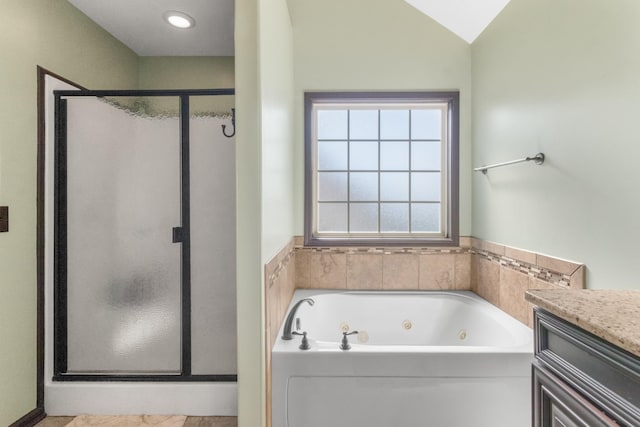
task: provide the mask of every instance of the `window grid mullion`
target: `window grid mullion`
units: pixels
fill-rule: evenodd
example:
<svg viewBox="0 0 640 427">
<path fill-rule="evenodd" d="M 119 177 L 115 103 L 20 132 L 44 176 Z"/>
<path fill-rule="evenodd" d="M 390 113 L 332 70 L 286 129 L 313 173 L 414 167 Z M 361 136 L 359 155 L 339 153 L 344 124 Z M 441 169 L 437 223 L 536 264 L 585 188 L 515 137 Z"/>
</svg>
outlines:
<svg viewBox="0 0 640 427">
<path fill-rule="evenodd" d="M 414 172 L 437 173 L 443 172 L 441 170 L 433 169 L 416 169 L 411 171 Z M 353 171 L 346 169 L 343 170 L 339 169 L 321 169 L 316 171 L 319 172 L 348 172 Z M 356 169 L 355 172 L 367 172 L 374 173 L 379 171 L 376 169 Z M 390 169 L 388 170 L 384 170 L 384 172 L 401 172 L 405 173 L 409 171 L 406 169 Z"/>
<path fill-rule="evenodd" d="M 440 142 L 442 139 L 421 139 L 417 138 L 413 141 L 420 142 Z M 340 139 L 335 139 L 325 138 L 323 139 L 317 139 L 317 141 L 322 142 L 329 142 L 344 141 L 344 138 Z M 378 138 L 381 142 L 387 142 L 402 141 L 402 138 L 392 138 L 388 139 Z M 351 141 L 358 142 L 366 142 L 373 141 L 373 138 L 367 138 L 365 139 L 351 139 Z"/>
<path fill-rule="evenodd" d="M 350 179 L 351 175 L 350 158 L 350 141 L 351 143 L 350 136 L 350 114 L 351 110 L 349 108 L 347 111 L 347 173 L 347 204 L 346 202 L 347 208 L 347 233 L 351 233 L 350 208 L 351 208 L 350 191 Z"/>
<path fill-rule="evenodd" d="M 381 166 L 380 150 L 381 142 L 381 111 L 379 108 L 377 111 L 378 115 L 377 130 L 378 157 L 378 169 L 377 173 L 378 179 L 378 189 L 377 208 L 378 212 L 377 219 L 377 232 L 381 234 L 381 190 L 380 192 L 381 184 L 380 180 L 381 172 L 380 174 Z"/>
<path fill-rule="evenodd" d="M 409 155 L 408 174 L 409 178 L 408 185 L 409 186 L 408 191 L 408 202 L 409 224 L 408 222 L 409 229 L 409 233 L 412 233 L 412 203 L 411 205 L 412 197 L 411 189 L 412 177 L 412 125 L 412 111 L 410 108 L 409 113 L 409 140 L 408 145 Z"/>
<path fill-rule="evenodd" d="M 405 200 L 380 200 L 381 203 L 392 204 L 405 204 L 408 202 Z M 340 203 L 345 204 L 344 200 L 323 200 L 321 201 L 317 201 L 318 204 L 333 204 Z M 442 201 L 414 201 L 413 204 L 440 204 Z M 358 204 L 370 204 L 375 202 L 365 200 L 363 201 L 352 201 L 349 203 L 355 205 Z"/>
</svg>

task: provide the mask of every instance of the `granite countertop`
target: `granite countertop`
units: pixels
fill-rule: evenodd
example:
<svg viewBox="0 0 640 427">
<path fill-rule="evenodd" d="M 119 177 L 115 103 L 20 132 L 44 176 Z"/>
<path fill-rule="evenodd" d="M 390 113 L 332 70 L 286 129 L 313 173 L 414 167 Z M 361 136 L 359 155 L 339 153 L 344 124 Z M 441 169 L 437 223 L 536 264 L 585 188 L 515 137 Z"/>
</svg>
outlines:
<svg viewBox="0 0 640 427">
<path fill-rule="evenodd" d="M 640 357 L 640 290 L 593 290 L 547 289 L 545 290 L 529 290 L 526 294 L 526 300 L 535 305 L 635 355 Z"/>
</svg>

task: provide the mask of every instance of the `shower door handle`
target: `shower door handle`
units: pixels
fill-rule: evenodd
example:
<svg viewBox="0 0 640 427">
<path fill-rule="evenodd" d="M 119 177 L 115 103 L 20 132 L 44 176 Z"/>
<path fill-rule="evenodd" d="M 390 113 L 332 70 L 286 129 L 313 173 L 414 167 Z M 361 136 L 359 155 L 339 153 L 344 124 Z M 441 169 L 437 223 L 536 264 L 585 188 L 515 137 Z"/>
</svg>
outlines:
<svg viewBox="0 0 640 427">
<path fill-rule="evenodd" d="M 180 243 L 184 241 L 184 232 L 182 227 L 173 227 L 172 232 L 172 242 L 175 243 Z"/>
</svg>

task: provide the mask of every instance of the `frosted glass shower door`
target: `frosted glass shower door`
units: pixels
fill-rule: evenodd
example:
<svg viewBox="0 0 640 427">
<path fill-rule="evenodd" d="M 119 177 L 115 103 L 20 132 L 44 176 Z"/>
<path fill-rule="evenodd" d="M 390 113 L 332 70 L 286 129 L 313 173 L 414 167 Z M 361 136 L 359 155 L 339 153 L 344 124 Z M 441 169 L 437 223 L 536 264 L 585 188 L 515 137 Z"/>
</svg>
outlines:
<svg viewBox="0 0 640 427">
<path fill-rule="evenodd" d="M 236 310 L 235 205 L 235 139 L 224 137 L 220 126 L 229 124 L 229 118 L 211 112 L 230 110 L 233 106 L 233 97 L 211 96 L 191 97 L 190 137 L 191 267 L 191 319 L 192 373 L 196 375 L 227 375 L 236 373 Z"/>
<path fill-rule="evenodd" d="M 178 111 L 181 105 L 179 97 L 118 97 L 102 98 L 86 96 L 66 98 L 66 257 L 67 373 L 106 374 L 150 374 L 171 375 L 181 373 L 181 244 L 172 242 L 172 229 L 181 225 L 181 130 L 179 117 L 174 114 L 160 114 L 153 111 Z"/>
</svg>

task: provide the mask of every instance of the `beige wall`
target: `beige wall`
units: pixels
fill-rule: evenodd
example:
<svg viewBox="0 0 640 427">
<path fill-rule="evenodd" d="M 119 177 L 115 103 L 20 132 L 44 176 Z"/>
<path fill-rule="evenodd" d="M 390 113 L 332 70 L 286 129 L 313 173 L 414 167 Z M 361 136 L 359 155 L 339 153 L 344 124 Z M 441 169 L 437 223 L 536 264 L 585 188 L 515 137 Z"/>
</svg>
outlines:
<svg viewBox="0 0 640 427">
<path fill-rule="evenodd" d="M 485 176 L 476 172 L 473 182 L 473 235 L 480 238 L 585 263 L 588 268 L 587 283 L 588 288 L 615 288 L 640 289 L 640 265 L 637 261 L 637 243 L 640 239 L 640 199 L 638 191 L 638 159 L 640 155 L 638 112 L 640 64 L 640 3 L 634 0 L 603 1 L 599 0 L 513 0 L 472 46 L 474 164 L 481 165 L 545 153 L 548 159 L 543 166 L 527 164 L 492 170 Z"/>
<path fill-rule="evenodd" d="M 308 91 L 338 91 L 459 90 L 461 106 L 460 117 L 460 235 L 471 235 L 471 144 L 470 135 L 471 75 L 470 48 L 468 44 L 403 1 L 375 0 L 289 0 L 294 32 L 294 67 L 296 113 L 296 152 L 295 191 L 296 199 L 295 226 L 296 234 L 303 234 L 304 167 L 303 110 L 303 92 Z"/>
<path fill-rule="evenodd" d="M 137 83 L 137 58 L 134 53 L 110 36 L 65 1 L 59 0 L 4 0 L 3 5 L 3 27 L 0 39 L 0 148 L 0 205 L 8 205 L 10 210 L 10 232 L 0 234 L 0 346 L 0 425 L 7 425 L 34 409 L 36 404 L 36 141 L 37 134 L 36 111 L 36 66 L 40 65 L 89 88 L 134 88 Z"/>
</svg>

